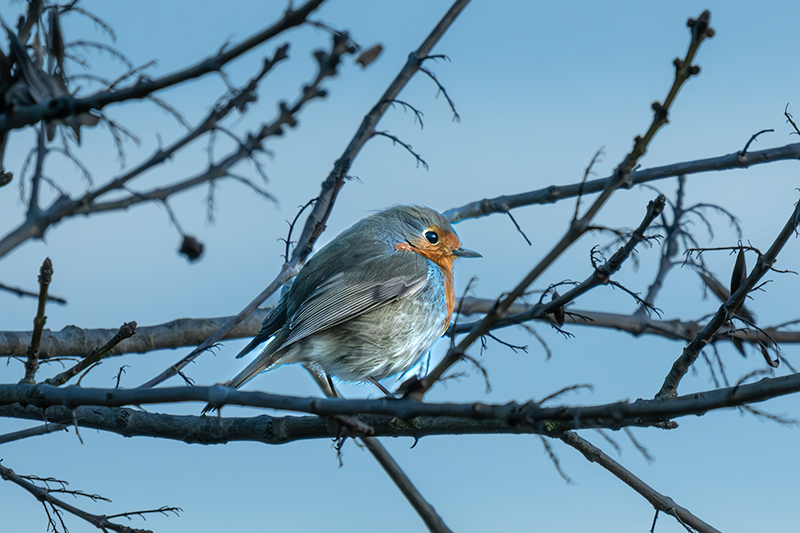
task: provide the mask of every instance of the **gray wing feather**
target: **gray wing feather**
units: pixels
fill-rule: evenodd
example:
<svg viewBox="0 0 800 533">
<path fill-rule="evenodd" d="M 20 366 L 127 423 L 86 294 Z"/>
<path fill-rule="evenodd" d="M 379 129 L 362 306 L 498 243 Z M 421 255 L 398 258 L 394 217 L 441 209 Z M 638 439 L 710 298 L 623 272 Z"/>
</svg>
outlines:
<svg viewBox="0 0 800 533">
<path fill-rule="evenodd" d="M 261 328 L 254 338 L 237 354 L 236 359 L 241 358 L 247 354 L 260 344 L 266 341 L 280 329 L 286 319 L 286 300 L 284 295 L 269 315 L 263 320 Z"/>
<path fill-rule="evenodd" d="M 428 277 L 428 260 L 416 254 L 407 255 L 403 253 L 384 256 L 374 259 L 362 272 L 368 273 L 364 279 L 354 280 L 352 273 L 342 272 L 333 276 L 311 294 L 301 305 L 291 318 L 289 325 L 290 333 L 280 349 L 320 331 L 333 327 L 370 311 L 414 294 L 424 286 Z M 396 276 L 386 279 L 386 273 L 390 272 Z"/>
</svg>

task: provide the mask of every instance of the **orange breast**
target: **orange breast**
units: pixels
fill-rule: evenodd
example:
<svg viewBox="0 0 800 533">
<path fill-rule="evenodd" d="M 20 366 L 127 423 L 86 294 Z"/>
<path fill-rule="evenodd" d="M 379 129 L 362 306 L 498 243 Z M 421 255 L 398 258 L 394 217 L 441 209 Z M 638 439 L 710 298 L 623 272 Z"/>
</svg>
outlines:
<svg viewBox="0 0 800 533">
<path fill-rule="evenodd" d="M 450 319 L 454 308 L 455 300 L 453 274 L 453 264 L 456 256 L 443 254 L 437 249 L 424 249 L 410 246 L 408 243 L 399 243 L 395 245 L 395 249 L 402 251 L 409 251 L 417 253 L 428 259 L 438 266 L 440 270 L 444 275 L 444 283 L 447 311 L 447 316 L 443 328 L 446 329 L 449 325 Z"/>
</svg>

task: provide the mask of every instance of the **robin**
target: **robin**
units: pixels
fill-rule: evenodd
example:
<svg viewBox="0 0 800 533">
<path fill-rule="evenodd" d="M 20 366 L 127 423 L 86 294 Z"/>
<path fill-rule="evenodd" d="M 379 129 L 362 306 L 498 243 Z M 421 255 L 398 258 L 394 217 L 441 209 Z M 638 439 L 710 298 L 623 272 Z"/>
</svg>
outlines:
<svg viewBox="0 0 800 533">
<path fill-rule="evenodd" d="M 264 321 L 258 334 L 236 357 L 241 358 L 261 343 L 275 336 L 256 359 L 225 385 L 238 388 L 261 372 L 289 363 L 302 363 L 314 371 L 346 381 L 374 383 L 384 390 L 377 382 L 409 369 L 429 350 L 448 328 L 454 304 L 453 263 L 457 257 L 482 257 L 478 253 L 462 248 L 460 240 L 447 219 L 441 214 L 427 207 L 412 205 L 397 205 L 361 220 L 335 238 L 310 259 Z"/>
</svg>

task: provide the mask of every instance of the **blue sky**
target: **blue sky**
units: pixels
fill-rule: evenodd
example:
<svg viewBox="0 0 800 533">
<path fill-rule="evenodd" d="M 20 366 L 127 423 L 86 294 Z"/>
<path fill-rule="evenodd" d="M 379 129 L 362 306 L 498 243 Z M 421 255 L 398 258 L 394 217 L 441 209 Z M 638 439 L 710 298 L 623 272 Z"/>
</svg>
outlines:
<svg viewBox="0 0 800 533">
<path fill-rule="evenodd" d="M 443 210 L 479 199 L 579 181 L 594 152 L 604 147 L 597 175 L 608 175 L 650 123 L 652 101 L 663 99 L 673 78 L 672 62 L 689 45 L 685 20 L 709 8 L 717 35 L 697 55 L 702 74 L 688 82 L 642 163 L 644 168 L 737 152 L 759 129 L 774 128 L 750 149 L 761 149 L 796 142 L 782 116 L 786 103 L 800 104 L 795 50 L 800 4 L 792 2 L 597 2 L 473 2 L 433 51 L 451 59 L 430 65 L 457 105 L 462 120 L 458 123 L 430 80 L 418 75 L 400 96 L 424 112 L 424 130 L 398 108 L 378 125 L 412 145 L 430 165 L 428 172 L 388 139 L 374 138 L 357 159 L 325 233 L 323 243 L 368 213 L 395 203 L 419 203 Z M 235 315 L 279 272 L 286 221 L 315 194 L 367 111 L 450 4 L 442 1 L 369 2 L 331 0 L 316 16 L 364 44 L 383 43 L 386 52 L 365 71 L 349 62 L 328 85 L 329 97 L 304 109 L 297 129 L 267 143 L 268 190 L 280 201 L 276 207 L 229 180 L 216 188 L 216 224 L 206 224 L 205 187 L 175 198 L 172 204 L 185 231 L 206 243 L 204 259 L 191 265 L 175 253 L 180 240 L 162 206 L 144 204 L 123 212 L 65 221 L 49 231 L 44 242 L 29 242 L 0 261 L 0 282 L 34 289 L 37 269 L 46 255 L 54 261 L 52 293 L 67 298 L 70 305 L 48 307 L 48 326 L 115 327 L 130 319 L 147 326 L 181 318 Z M 72 487 L 113 498 L 114 504 L 83 505 L 98 515 L 170 505 L 184 508 L 181 518 L 152 517 L 129 525 L 163 531 L 423 531 L 425 527 L 368 453 L 349 442 L 341 469 L 329 440 L 272 447 L 244 442 L 208 447 L 82 431 L 83 445 L 69 432 L 4 445 L 2 463 L 18 472 L 69 479 Z M 427 437 L 411 450 L 412 440 L 386 440 L 386 445 L 452 529 L 459 531 L 648 531 L 653 518 L 650 505 L 608 473 L 557 442 L 552 443 L 574 484 L 561 481 L 536 436 Z M 620 461 L 644 480 L 722 531 L 782 530 L 795 523 L 798 430 L 726 411 L 679 420 L 679 430 L 638 429 L 633 432 L 657 460 L 649 465 L 621 432 L 612 434 L 625 447 Z M 652 397 L 683 344 L 574 326 L 571 340 L 537 324 L 554 355 L 548 361 L 537 341 L 522 331 L 502 331 L 504 341 L 531 345 L 527 355 L 490 343 L 482 359 L 491 377 L 491 394 L 477 372 L 431 391 L 429 400 L 501 402 L 541 398 L 566 385 L 589 382 L 596 388 L 564 401 L 579 404 Z M 223 42 L 241 40 L 278 17 L 285 4 L 236 0 L 220 3 L 179 1 L 85 2 L 86 6 L 112 23 L 118 35 L 117 45 L 138 65 L 157 59 L 152 75 L 161 76 L 215 52 Z M 476 296 L 491 297 L 511 288 L 565 231 L 575 204 L 570 202 L 519 209 L 513 214 L 534 244 L 529 247 L 502 215 L 462 222 L 456 228 L 465 244 L 485 257 L 457 264 L 457 292 L 477 275 Z M 688 201 L 720 203 L 740 217 L 745 241 L 766 250 L 788 217 L 798 196 L 796 162 L 689 177 Z M 264 45 L 226 69 L 234 83 L 243 84 L 278 44 L 290 39 L 292 58 L 265 81 L 251 114 L 230 124 L 240 132 L 274 116 L 277 100 L 294 98 L 314 70 L 309 51 L 328 45 L 325 33 L 307 27 Z M 141 137 L 141 145 L 127 144 L 127 163 L 134 164 L 181 133 L 181 126 L 149 103 L 108 108 L 107 112 Z M 715 310 L 717 302 L 703 299 L 698 278 L 686 269 L 675 269 L 658 304 L 666 318 L 697 319 Z M 82 385 L 107 388 L 121 363 L 130 365 L 122 385 L 136 387 L 187 353 L 183 349 L 113 359 L 91 373 Z M 796 318 L 797 276 L 774 274 L 769 288 L 749 302 L 764 326 Z M 0 523 L 14 531 L 43 531 L 46 520 L 38 502 L 14 486 L 3 484 Z M 195 124 L 225 89 L 219 77 L 210 76 L 161 94 Z M 80 156 L 100 183 L 120 173 L 120 164 L 106 129 L 85 130 Z M 637 188 L 619 192 L 597 219 L 604 225 L 636 227 L 654 191 Z M 242 367 L 233 357 L 244 340 L 226 342 L 216 355 L 205 355 L 187 370 L 200 385 L 225 381 Z M 605 237 L 588 235 L 547 271 L 537 288 L 566 279 L 581 280 L 590 274 L 589 250 Z M 199 172 L 208 160 L 203 142 L 135 184 L 137 191 Z M 302 368 L 284 367 L 255 379 L 248 388 L 297 395 L 318 394 Z M 0 293 L 2 330 L 30 330 L 36 301 Z M 623 292 L 601 287 L 575 303 L 577 308 L 624 313 L 636 308 Z M 633 290 L 644 292 L 653 278 L 659 250 L 644 248 L 638 272 L 627 264 L 618 278 Z M 0 229 L 12 228 L 25 216 L 14 184 L 0 190 Z M 732 380 L 764 366 L 760 355 L 743 359 L 728 345 L 720 349 Z M 75 195 L 85 186 L 71 163 L 53 158 L 47 172 Z M 11 136 L 6 165 L 17 173 L 34 136 L 28 129 Z M 67 38 L 103 38 L 90 23 L 73 16 L 64 22 Z M 712 388 L 707 367 L 700 363 L 680 387 L 683 393 Z M 775 267 L 800 271 L 798 242 L 792 238 Z M 715 217 L 715 246 L 736 245 L 736 236 L 723 218 Z M 797 401 L 789 397 L 760 406 L 772 412 L 796 417 Z M 123 67 L 91 54 L 92 69 L 113 78 Z M 706 258 L 725 280 L 734 260 L 723 253 Z M 20 379 L 22 367 L 14 363 L 0 369 L 5 383 Z M 685 531 L 673 519 L 661 516 L 657 532 Z M 370 387 L 344 386 L 346 396 L 374 396 Z M 617 458 L 599 434 L 588 432 L 584 436 Z M 0 9 L 5 21 L 16 19 L 19 3 Z M 675 179 L 654 184 L 667 195 L 674 194 Z M 188 405 L 160 410 L 195 414 L 200 406 Z M 76 519 L 68 519 L 72 532 L 94 531 Z M 30 424 L 3 420 L 2 433 Z M 796 363 L 797 347 L 784 346 L 784 356 Z M 225 415 L 252 414 L 253 410 L 226 409 Z M 231 147 L 222 140 L 215 153 Z M 237 170 L 253 175 L 246 163 Z"/>
</svg>

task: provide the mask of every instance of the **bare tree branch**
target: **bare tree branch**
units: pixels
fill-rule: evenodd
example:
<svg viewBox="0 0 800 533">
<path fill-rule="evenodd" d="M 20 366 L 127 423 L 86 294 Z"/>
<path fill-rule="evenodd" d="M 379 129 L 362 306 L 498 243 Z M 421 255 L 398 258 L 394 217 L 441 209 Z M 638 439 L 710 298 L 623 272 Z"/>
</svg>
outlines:
<svg viewBox="0 0 800 533">
<path fill-rule="evenodd" d="M 798 202 L 789 219 L 767 252 L 759 256 L 756 264 L 750 274 L 745 281 L 718 310 L 700 333 L 684 349 L 682 354 L 674 363 L 656 397 L 664 398 L 676 395 L 678 385 L 691 366 L 696 360 L 703 348 L 724 324 L 733 317 L 733 311 L 741 306 L 747 296 L 765 274 L 771 270 L 779 254 L 791 235 L 796 233 L 800 218 L 800 202 Z"/>
<path fill-rule="evenodd" d="M 588 461 L 597 463 L 614 475 L 650 502 L 656 510 L 671 515 L 683 525 L 687 524 L 700 533 L 721 533 L 716 529 L 697 517 L 669 497 L 658 492 L 598 448 L 573 432 L 565 432 L 557 438 L 579 451 Z"/>
<path fill-rule="evenodd" d="M 111 104 L 141 99 L 161 90 L 220 70 L 231 61 L 288 29 L 305 23 L 308 16 L 320 6 L 324 0 L 310 0 L 295 10 L 290 9 L 285 11 L 281 20 L 237 44 L 225 48 L 218 53 L 184 69 L 156 79 L 147 79 L 141 78 L 127 87 L 104 91 L 82 98 L 66 96 L 28 106 L 17 106 L 12 113 L 0 115 L 0 133 L 34 124 L 42 120 L 52 120 L 103 108 Z"/>
<path fill-rule="evenodd" d="M 48 256 L 44 261 L 40 269 L 38 279 L 40 287 L 37 310 L 34 320 L 34 328 L 31 337 L 31 341 L 26 353 L 25 374 L 20 383 L 33 383 L 35 380 L 35 375 L 39 367 L 39 355 L 40 343 L 44 326 L 46 322 L 45 309 L 47 298 L 47 294 L 53 273 L 52 263 Z"/>
<path fill-rule="evenodd" d="M 748 168 L 752 166 L 786 160 L 800 160 L 800 142 L 779 147 L 748 153 L 743 157 L 737 152 L 722 156 L 706 159 L 677 163 L 649 169 L 632 171 L 624 188 L 629 188 L 635 185 L 666 178 L 706 172 Z M 452 208 L 443 213 L 453 224 L 463 220 L 481 217 L 496 213 L 505 213 L 512 209 L 523 206 L 553 203 L 563 199 L 576 197 L 580 195 L 601 192 L 614 177 L 609 177 L 561 186 L 555 185 L 516 195 L 506 195 L 488 199 L 479 200 L 460 207 Z"/>
<path fill-rule="evenodd" d="M 134 335 L 137 324 L 135 322 L 124 323 L 113 337 L 106 343 L 102 347 L 95 350 L 77 364 L 54 377 L 44 380 L 49 385 L 59 386 L 65 383 L 78 374 L 99 362 L 103 358 L 108 356 L 111 349 L 125 339 Z"/>
<path fill-rule="evenodd" d="M 91 514 L 52 496 L 51 491 L 46 488 L 38 486 L 32 483 L 8 468 L 0 465 L 0 478 L 14 483 L 27 491 L 44 505 L 49 504 L 53 506 L 64 510 L 88 522 L 97 528 L 103 530 L 109 530 L 121 533 L 153 533 L 148 530 L 134 528 L 110 522 L 106 516 Z"/>
<path fill-rule="evenodd" d="M 112 356 L 134 353 L 146 353 L 151 351 L 188 346 L 196 346 L 235 317 L 180 319 L 153 326 L 137 327 L 136 335 L 122 341 L 107 353 Z M 86 357 L 98 346 L 102 345 L 118 331 L 114 329 L 85 329 L 70 325 L 56 332 L 44 328 L 39 354 L 40 360 L 67 355 Z M 17 332 L 0 332 L 0 357 L 5 356 L 24 357 L 31 340 L 31 331 Z M 251 337 L 257 333 L 263 320 L 271 309 L 257 309 L 220 340 Z"/>
<path fill-rule="evenodd" d="M 710 12 L 704 11 L 694 25 L 691 32 L 692 36 L 685 59 L 675 61 L 675 78 L 663 104 L 653 103 L 654 115 L 653 120 L 644 136 L 636 136 L 633 149 L 620 164 L 602 192 L 581 218 L 572 220 L 565 235 L 513 290 L 498 302 L 494 309 L 484 317 L 440 363 L 422 380 L 418 390 L 424 393 L 454 364 L 459 361 L 468 348 L 477 340 L 490 330 L 493 324 L 505 316 L 509 308 L 547 268 L 585 232 L 590 222 L 616 190 L 629 182 L 630 174 L 638 163 L 658 130 L 667 123 L 668 112 L 682 85 L 693 75 L 699 74 L 699 67 L 691 64 L 701 43 L 714 33 L 709 26 Z"/>
<path fill-rule="evenodd" d="M 253 157 L 254 153 L 262 148 L 262 142 L 269 137 L 282 134 L 284 127 L 296 124 L 295 115 L 310 101 L 325 95 L 319 85 L 325 78 L 336 73 L 326 64 L 321 66 L 312 83 L 304 87 L 300 95 L 290 107 L 281 102 L 278 117 L 269 123 L 263 124 L 259 130 L 249 133 L 237 147 L 216 163 L 210 162 L 206 170 L 195 176 L 184 179 L 171 185 L 142 192 L 131 193 L 125 185 L 153 168 L 166 162 L 179 151 L 203 135 L 219 128 L 218 124 L 233 111 L 244 109 L 259 83 L 275 64 L 286 59 L 287 45 L 282 45 L 276 50 L 272 59 L 265 59 L 261 71 L 242 89 L 232 89 L 225 99 L 212 109 L 199 125 L 169 146 L 158 150 L 146 161 L 120 176 L 76 199 L 72 199 L 63 193 L 45 209 L 34 209 L 32 203 L 27 217 L 19 226 L 0 239 L 0 258 L 30 238 L 42 237 L 49 227 L 67 217 L 125 209 L 133 205 L 150 201 L 164 201 L 170 196 L 214 180 L 230 176 L 230 169 L 244 159 Z M 338 62 L 338 56 L 345 52 L 340 39 L 334 42 L 334 50 L 328 56 L 330 61 Z M 106 194 L 124 190 L 125 196 L 102 202 L 98 200 Z"/>
<path fill-rule="evenodd" d="M 66 430 L 67 426 L 62 424 L 50 423 L 52 424 L 45 424 L 37 426 L 36 427 L 0 435 L 0 444 L 3 444 L 35 436 L 43 435 L 57 431 Z"/>
<path fill-rule="evenodd" d="M 83 405 L 114 407 L 163 403 L 202 402 L 217 406 L 236 405 L 301 412 L 323 416 L 354 415 L 380 415 L 409 419 L 419 416 L 452 417 L 481 420 L 494 419 L 512 424 L 525 422 L 545 424 L 549 432 L 573 429 L 602 427 L 616 429 L 626 426 L 661 426 L 670 418 L 701 414 L 713 410 L 760 402 L 800 391 L 800 373 L 786 376 L 762 379 L 758 382 L 711 390 L 673 398 L 570 407 L 543 407 L 537 402 L 497 404 L 471 403 L 421 403 L 417 401 L 388 399 L 355 400 L 293 397 L 259 392 L 246 392 L 219 385 L 208 387 L 172 387 L 144 389 L 93 389 L 77 387 L 61 388 L 48 385 L 0 385 L 0 406 L 18 404 L 42 408 L 65 405 L 72 408 Z"/>
<path fill-rule="evenodd" d="M 359 128 L 342 155 L 336 162 L 332 171 L 323 183 L 315 204 L 305 223 L 303 231 L 292 253 L 291 261 L 284 264 L 275 280 L 230 322 L 205 341 L 194 351 L 153 379 L 142 385 L 142 387 L 152 387 L 177 374 L 177 372 L 209 347 L 226 336 L 236 325 L 240 323 L 283 284 L 297 274 L 311 252 L 316 241 L 324 230 L 337 196 L 344 182 L 352 162 L 357 156 L 364 145 L 374 134 L 376 125 L 387 109 L 412 77 L 417 72 L 422 61 L 466 6 L 469 0 L 457 0 L 448 11 L 418 49 L 410 55 L 405 65 L 375 106 L 364 118 Z"/>
<path fill-rule="evenodd" d="M 423 519 L 431 532 L 442 533 L 452 532 L 450 528 L 446 525 L 431 504 L 427 502 L 405 473 L 377 439 L 373 437 L 363 437 L 362 440 L 366 446 L 406 497 L 417 512 Z"/>
</svg>

